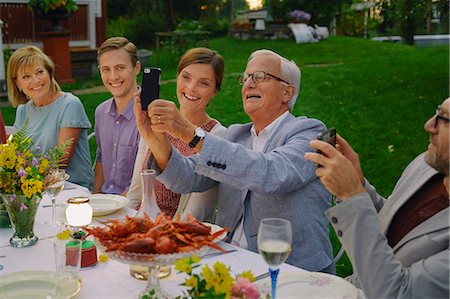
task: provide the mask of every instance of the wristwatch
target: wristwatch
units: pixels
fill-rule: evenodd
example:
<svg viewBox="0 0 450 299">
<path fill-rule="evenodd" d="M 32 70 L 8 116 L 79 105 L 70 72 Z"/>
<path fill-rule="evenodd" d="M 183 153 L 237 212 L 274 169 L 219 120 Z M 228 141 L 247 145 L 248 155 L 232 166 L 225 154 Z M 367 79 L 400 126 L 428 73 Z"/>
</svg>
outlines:
<svg viewBox="0 0 450 299">
<path fill-rule="evenodd" d="M 204 138 L 206 134 L 204 130 L 200 127 L 197 127 L 195 130 L 195 135 L 191 142 L 187 145 L 191 148 L 195 148 L 199 141 Z"/>
</svg>

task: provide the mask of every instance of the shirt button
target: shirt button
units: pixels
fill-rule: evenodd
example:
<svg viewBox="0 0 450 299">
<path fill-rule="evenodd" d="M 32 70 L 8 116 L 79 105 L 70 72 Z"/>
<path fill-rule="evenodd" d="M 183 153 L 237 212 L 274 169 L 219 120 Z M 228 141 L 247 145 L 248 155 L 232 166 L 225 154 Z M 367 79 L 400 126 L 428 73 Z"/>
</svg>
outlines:
<svg viewBox="0 0 450 299">
<path fill-rule="evenodd" d="M 336 217 L 332 217 L 331 221 L 333 221 L 331 222 L 335 224 L 338 223 L 338 219 Z"/>
<path fill-rule="evenodd" d="M 120 122 L 118 121 L 116 121 L 116 123 L 118 126 Z"/>
<path fill-rule="evenodd" d="M 116 166 L 116 164 L 113 164 L 114 169 Z"/>
<path fill-rule="evenodd" d="M 338 230 L 337 233 L 338 236 L 341 237 L 342 237 L 343 233 L 342 230 Z"/>
<path fill-rule="evenodd" d="M 115 143 L 112 145 L 115 147 L 118 145 Z"/>
</svg>

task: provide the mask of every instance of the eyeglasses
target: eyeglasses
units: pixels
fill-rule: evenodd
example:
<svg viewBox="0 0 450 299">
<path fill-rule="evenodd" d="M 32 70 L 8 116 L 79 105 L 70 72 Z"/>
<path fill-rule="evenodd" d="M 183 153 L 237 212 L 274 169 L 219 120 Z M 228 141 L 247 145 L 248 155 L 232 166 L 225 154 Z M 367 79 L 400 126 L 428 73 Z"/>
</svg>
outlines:
<svg viewBox="0 0 450 299">
<path fill-rule="evenodd" d="M 252 74 L 248 74 L 244 73 L 238 75 L 238 80 L 240 85 L 242 85 L 251 77 L 254 83 L 257 84 L 266 81 L 270 79 L 270 77 L 290 85 L 290 83 L 280 78 L 269 73 L 267 73 L 263 71 L 257 71 Z"/>
<path fill-rule="evenodd" d="M 450 122 L 450 118 L 445 117 L 441 115 L 440 116 L 441 110 L 440 111 L 441 105 L 439 105 L 436 110 L 435 118 L 436 116 L 435 123 L 435 128 L 437 128 L 438 122 L 438 120 L 441 120 L 447 123 L 449 123 Z"/>
</svg>

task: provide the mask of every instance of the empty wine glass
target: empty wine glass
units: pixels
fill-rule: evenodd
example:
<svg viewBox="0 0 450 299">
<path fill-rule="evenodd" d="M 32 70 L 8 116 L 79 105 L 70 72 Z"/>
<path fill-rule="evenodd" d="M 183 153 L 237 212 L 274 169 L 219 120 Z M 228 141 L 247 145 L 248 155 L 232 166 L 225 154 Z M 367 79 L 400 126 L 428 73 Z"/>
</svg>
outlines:
<svg viewBox="0 0 450 299">
<path fill-rule="evenodd" d="M 279 267 L 288 257 L 291 251 L 292 237 L 292 232 L 291 223 L 287 220 L 279 218 L 266 218 L 261 221 L 259 228 L 257 240 L 258 240 L 258 250 L 269 267 L 269 270 L 271 278 L 271 298 L 275 299 L 276 291 L 277 279 L 279 271 Z"/>
<path fill-rule="evenodd" d="M 51 197 L 52 209 L 52 216 L 51 220 L 45 223 L 45 225 L 53 227 L 57 227 L 58 225 L 56 218 L 55 212 L 56 206 L 56 196 L 62 191 L 64 187 L 65 181 L 69 179 L 69 175 L 65 173 L 65 170 L 61 169 L 56 169 L 52 171 L 46 178 L 47 182 L 46 193 Z"/>
</svg>

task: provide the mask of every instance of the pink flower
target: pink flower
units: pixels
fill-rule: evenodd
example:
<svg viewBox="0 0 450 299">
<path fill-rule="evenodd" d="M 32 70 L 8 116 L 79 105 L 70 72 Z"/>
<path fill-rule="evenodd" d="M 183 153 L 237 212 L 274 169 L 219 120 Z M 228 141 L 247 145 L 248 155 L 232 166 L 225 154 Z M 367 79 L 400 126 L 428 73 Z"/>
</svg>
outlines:
<svg viewBox="0 0 450 299">
<path fill-rule="evenodd" d="M 240 276 L 236 278 L 236 282 L 232 288 L 231 291 L 231 298 L 236 299 L 236 298 L 257 299 L 260 297 L 260 293 L 257 287 L 246 278 Z"/>
<path fill-rule="evenodd" d="M 16 199 L 16 195 L 14 194 L 10 196 L 10 202 L 12 202 Z"/>
<path fill-rule="evenodd" d="M 22 177 L 27 175 L 26 171 L 21 167 L 18 173 L 19 177 Z"/>
<path fill-rule="evenodd" d="M 21 212 L 26 209 L 28 209 L 28 207 L 23 203 L 21 203 L 20 210 Z"/>
</svg>

